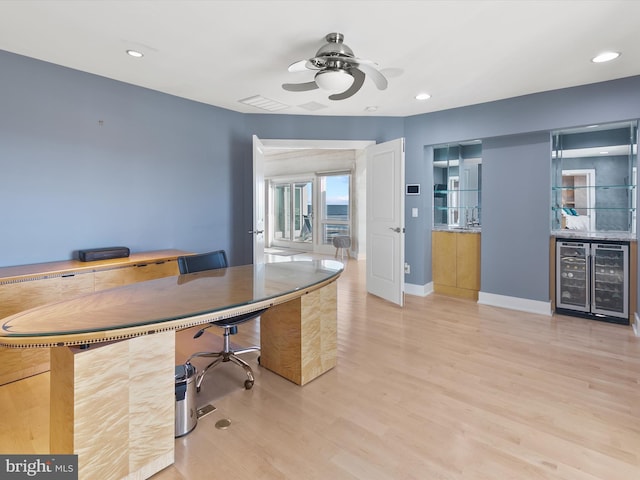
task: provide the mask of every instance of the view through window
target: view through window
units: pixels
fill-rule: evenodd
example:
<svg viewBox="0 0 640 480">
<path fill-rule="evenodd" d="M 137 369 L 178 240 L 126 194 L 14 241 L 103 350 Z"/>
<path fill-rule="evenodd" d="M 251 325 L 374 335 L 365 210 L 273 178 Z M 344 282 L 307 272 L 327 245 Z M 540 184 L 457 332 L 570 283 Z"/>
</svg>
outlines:
<svg viewBox="0 0 640 480">
<path fill-rule="evenodd" d="M 324 174 L 319 176 L 320 182 L 321 210 L 320 227 L 322 234 L 322 244 L 331 244 L 335 235 L 345 235 L 350 236 L 351 230 L 351 211 L 350 207 L 351 189 L 351 175 L 348 173 L 336 173 L 334 174 Z"/>
</svg>

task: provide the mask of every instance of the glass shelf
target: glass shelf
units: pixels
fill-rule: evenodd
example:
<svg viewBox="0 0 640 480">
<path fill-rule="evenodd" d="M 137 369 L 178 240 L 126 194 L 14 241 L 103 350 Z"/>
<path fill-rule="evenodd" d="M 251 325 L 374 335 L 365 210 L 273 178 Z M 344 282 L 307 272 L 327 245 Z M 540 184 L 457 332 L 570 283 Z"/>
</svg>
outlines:
<svg viewBox="0 0 640 480">
<path fill-rule="evenodd" d="M 552 186 L 552 190 L 557 191 L 569 191 L 574 190 L 595 189 L 620 189 L 633 190 L 637 187 L 634 185 L 601 185 L 599 186 Z"/>
<path fill-rule="evenodd" d="M 479 212 L 482 210 L 480 207 L 474 206 L 466 206 L 462 205 L 462 206 L 449 207 L 443 206 L 434 206 L 434 210 L 446 211 L 451 210 L 475 210 Z"/>
<path fill-rule="evenodd" d="M 593 208 L 587 207 L 581 207 L 576 210 L 601 211 L 620 211 L 635 212 L 637 208 L 633 207 L 591 207 Z M 573 207 L 552 207 L 552 211 L 561 211 L 565 208 L 572 208 L 577 209 Z"/>
<path fill-rule="evenodd" d="M 434 190 L 434 193 L 449 194 L 453 194 L 463 192 L 480 192 L 480 190 L 478 189 L 457 189 L 455 190 Z"/>
</svg>

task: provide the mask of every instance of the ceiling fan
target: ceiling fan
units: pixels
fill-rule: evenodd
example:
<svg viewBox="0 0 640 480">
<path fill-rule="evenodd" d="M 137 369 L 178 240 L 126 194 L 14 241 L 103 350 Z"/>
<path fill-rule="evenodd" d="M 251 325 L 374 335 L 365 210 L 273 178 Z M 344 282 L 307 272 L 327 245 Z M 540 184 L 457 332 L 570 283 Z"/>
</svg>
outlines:
<svg viewBox="0 0 640 480">
<path fill-rule="evenodd" d="M 309 70 L 317 70 L 313 81 L 302 83 L 286 83 L 282 85 L 283 89 L 293 92 L 309 91 L 320 88 L 326 90 L 336 92 L 327 97 L 331 100 L 343 100 L 350 97 L 360 90 L 367 75 L 372 80 L 379 90 L 385 90 L 388 84 L 387 80 L 373 61 L 356 58 L 352 50 L 347 45 L 343 43 L 344 35 L 340 33 L 331 33 L 326 35 L 325 39 L 327 43 L 321 47 L 313 58 L 296 62 L 287 67 L 289 72 L 299 72 Z"/>
</svg>

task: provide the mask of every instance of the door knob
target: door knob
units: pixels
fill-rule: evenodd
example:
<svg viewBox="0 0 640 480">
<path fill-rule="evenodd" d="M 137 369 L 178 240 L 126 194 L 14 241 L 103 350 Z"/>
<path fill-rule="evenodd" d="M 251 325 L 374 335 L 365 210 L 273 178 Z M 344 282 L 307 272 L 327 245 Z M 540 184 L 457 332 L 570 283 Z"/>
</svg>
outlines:
<svg viewBox="0 0 640 480">
<path fill-rule="evenodd" d="M 400 233 L 402 231 L 400 227 L 392 228 L 394 227 L 389 227 L 389 229 L 397 233 Z"/>
<path fill-rule="evenodd" d="M 260 234 L 264 233 L 264 230 L 259 230 L 255 231 L 253 230 L 249 230 L 248 233 L 251 234 Z"/>
</svg>

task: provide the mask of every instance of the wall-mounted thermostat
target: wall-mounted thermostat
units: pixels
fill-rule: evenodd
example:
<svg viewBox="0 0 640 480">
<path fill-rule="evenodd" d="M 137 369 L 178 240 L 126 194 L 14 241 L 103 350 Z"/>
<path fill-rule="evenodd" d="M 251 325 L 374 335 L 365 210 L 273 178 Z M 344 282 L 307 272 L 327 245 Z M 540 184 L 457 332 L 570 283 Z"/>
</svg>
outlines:
<svg viewBox="0 0 640 480">
<path fill-rule="evenodd" d="M 420 195 L 420 184 L 407 184 L 406 187 L 406 195 Z"/>
</svg>

